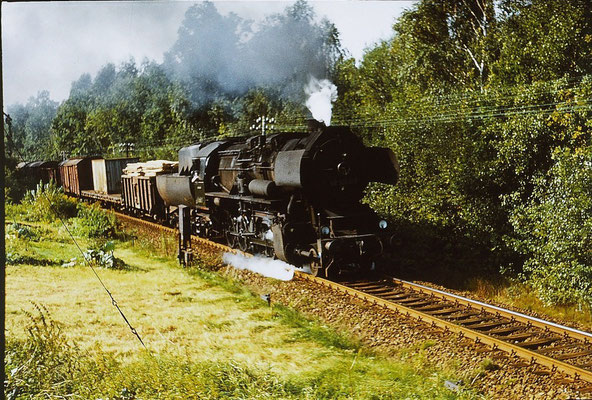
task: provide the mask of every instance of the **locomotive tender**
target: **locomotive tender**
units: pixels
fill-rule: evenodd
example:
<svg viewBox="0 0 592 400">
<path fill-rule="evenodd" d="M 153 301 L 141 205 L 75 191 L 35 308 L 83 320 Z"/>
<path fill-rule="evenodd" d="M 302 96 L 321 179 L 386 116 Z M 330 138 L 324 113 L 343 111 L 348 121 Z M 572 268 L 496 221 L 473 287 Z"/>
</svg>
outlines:
<svg viewBox="0 0 592 400">
<path fill-rule="evenodd" d="M 394 153 L 388 148 L 367 147 L 346 127 L 327 127 L 315 121 L 309 121 L 309 132 L 291 133 L 279 133 L 242 138 L 232 138 L 196 144 L 180 149 L 178 173 L 156 176 L 157 191 L 169 208 L 176 208 L 179 219 L 180 242 L 179 257 L 183 263 L 191 258 L 190 235 L 194 234 L 216 240 L 222 240 L 232 247 L 273 256 L 296 266 L 308 267 L 315 276 L 320 270 L 326 276 L 345 269 L 371 269 L 382 252 L 386 234 L 386 221 L 381 220 L 368 206 L 359 203 L 368 182 L 397 183 L 399 170 Z"/>
</svg>

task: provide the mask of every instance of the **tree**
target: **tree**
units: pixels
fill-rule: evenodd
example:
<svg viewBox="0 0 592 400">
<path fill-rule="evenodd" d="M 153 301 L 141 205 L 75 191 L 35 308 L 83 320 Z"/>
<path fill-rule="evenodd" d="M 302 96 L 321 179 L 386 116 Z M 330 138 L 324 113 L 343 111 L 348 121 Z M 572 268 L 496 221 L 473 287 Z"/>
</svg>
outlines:
<svg viewBox="0 0 592 400">
<path fill-rule="evenodd" d="M 537 80 L 547 81 L 567 76 L 573 78 L 592 73 L 592 3 L 587 0 L 553 0 L 549 1 L 537 0 L 528 1 L 520 0 L 503 0 L 500 5 L 500 30 L 497 41 L 500 49 L 499 57 L 493 68 L 495 84 L 509 84 L 530 83 Z"/>
<path fill-rule="evenodd" d="M 235 74 L 240 70 L 241 62 L 238 49 L 243 21 L 237 16 L 233 14 L 222 16 L 211 2 L 206 1 L 192 6 L 188 9 L 178 33 L 177 39 L 170 50 L 165 53 L 165 65 L 175 78 L 188 86 L 191 99 L 198 107 L 214 99 L 223 91 L 234 92 L 239 90 L 250 83 L 242 81 L 243 77 Z"/>
<path fill-rule="evenodd" d="M 408 71 L 407 77 L 424 89 L 444 86 L 461 85 L 482 88 L 486 84 L 491 63 L 495 58 L 495 37 L 496 23 L 493 0 L 426 0 L 417 4 L 415 8 L 403 14 L 394 28 L 397 34 L 395 39 L 409 55 L 405 57 L 409 64 L 405 66 Z"/>
<path fill-rule="evenodd" d="M 40 91 L 36 97 L 31 97 L 25 105 L 18 104 L 8 107 L 8 111 L 13 121 L 13 137 L 14 145 L 18 150 L 28 161 L 55 157 L 55 149 L 54 144 L 51 139 L 50 127 L 58 108 L 58 103 L 50 99 L 48 91 Z"/>
</svg>

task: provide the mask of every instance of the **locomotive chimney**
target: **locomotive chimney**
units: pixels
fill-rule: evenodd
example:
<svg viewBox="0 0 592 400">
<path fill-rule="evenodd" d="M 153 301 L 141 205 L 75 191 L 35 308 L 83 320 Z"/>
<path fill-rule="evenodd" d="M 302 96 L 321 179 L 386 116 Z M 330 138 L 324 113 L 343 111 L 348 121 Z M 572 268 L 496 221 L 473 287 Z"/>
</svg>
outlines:
<svg viewBox="0 0 592 400">
<path fill-rule="evenodd" d="M 307 118 L 307 124 L 309 133 L 313 133 L 317 131 L 321 131 L 325 129 L 326 125 L 322 122 L 318 121 L 317 120 L 313 118 L 309 118 L 308 120 Z"/>
</svg>

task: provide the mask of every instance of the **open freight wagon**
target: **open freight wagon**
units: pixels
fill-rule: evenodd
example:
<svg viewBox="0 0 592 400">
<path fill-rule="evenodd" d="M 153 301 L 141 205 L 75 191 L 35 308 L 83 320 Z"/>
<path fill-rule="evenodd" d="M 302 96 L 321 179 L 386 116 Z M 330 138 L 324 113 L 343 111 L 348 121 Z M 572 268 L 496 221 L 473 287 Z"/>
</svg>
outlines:
<svg viewBox="0 0 592 400">
<path fill-rule="evenodd" d="M 121 178 L 122 186 L 122 198 L 124 206 L 127 212 L 137 215 L 151 218 L 155 220 L 167 220 L 167 209 L 162 198 L 158 192 L 156 184 L 156 176 L 160 174 L 171 172 L 178 167 L 178 163 L 173 161 L 156 160 L 143 163 L 134 163 L 130 164 L 124 169 L 124 173 Z"/>
</svg>

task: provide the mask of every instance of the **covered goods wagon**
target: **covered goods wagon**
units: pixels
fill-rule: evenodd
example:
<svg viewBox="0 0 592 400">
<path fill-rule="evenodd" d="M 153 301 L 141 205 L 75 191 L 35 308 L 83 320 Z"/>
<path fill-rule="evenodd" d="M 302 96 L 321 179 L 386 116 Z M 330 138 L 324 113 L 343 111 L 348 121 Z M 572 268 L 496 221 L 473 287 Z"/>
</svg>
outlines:
<svg viewBox="0 0 592 400">
<path fill-rule="evenodd" d="M 58 161 L 35 161 L 33 162 L 22 162 L 18 164 L 16 168 L 19 179 L 23 182 L 23 186 L 29 188 L 33 188 L 40 182 L 46 184 L 52 181 L 58 185 L 61 184 L 58 167 Z"/>
<path fill-rule="evenodd" d="M 95 191 L 104 194 L 108 194 L 121 193 L 122 188 L 121 183 L 121 178 L 124 170 L 129 163 L 136 163 L 139 158 L 119 158 L 115 159 L 96 159 L 92 160 L 92 167 L 93 185 Z"/>
<path fill-rule="evenodd" d="M 81 158 L 75 158 L 63 161 L 59 166 L 59 170 L 63 188 L 65 193 L 80 196 L 83 190 L 93 190 L 92 160 L 99 157 L 83 157 Z"/>
</svg>

